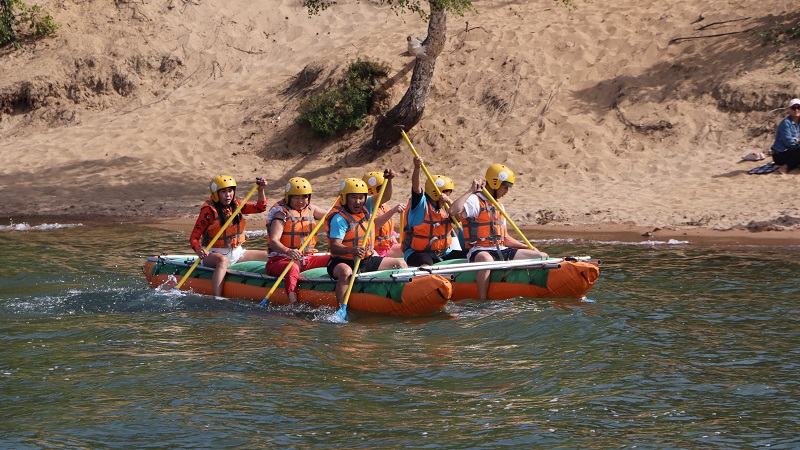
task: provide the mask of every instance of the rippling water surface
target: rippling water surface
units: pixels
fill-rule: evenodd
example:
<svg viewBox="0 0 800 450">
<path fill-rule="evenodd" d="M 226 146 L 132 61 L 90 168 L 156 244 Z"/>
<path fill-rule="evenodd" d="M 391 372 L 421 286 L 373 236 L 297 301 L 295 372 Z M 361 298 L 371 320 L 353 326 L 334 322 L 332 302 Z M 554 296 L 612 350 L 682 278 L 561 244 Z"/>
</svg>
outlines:
<svg viewBox="0 0 800 450">
<path fill-rule="evenodd" d="M 148 289 L 140 270 L 144 257 L 165 251 L 186 252 L 187 234 L 121 225 L 44 224 L 33 226 L 0 226 L 0 244 L 6 250 L 0 274 L 0 440 L 2 448 L 83 447 L 246 447 L 451 448 L 543 447 L 582 448 L 717 448 L 750 447 L 793 448 L 800 446 L 800 293 L 798 248 L 713 248 L 684 243 L 629 244 L 581 241 L 535 242 L 552 254 L 588 254 L 603 260 L 601 277 L 585 301 L 548 302 L 521 298 L 504 302 L 466 302 L 449 305 L 446 313 L 422 318 L 355 316 L 346 324 L 325 323 L 319 312 L 260 307 L 254 303 Z M 255 235 L 249 246 L 264 245 L 263 235 Z"/>
</svg>

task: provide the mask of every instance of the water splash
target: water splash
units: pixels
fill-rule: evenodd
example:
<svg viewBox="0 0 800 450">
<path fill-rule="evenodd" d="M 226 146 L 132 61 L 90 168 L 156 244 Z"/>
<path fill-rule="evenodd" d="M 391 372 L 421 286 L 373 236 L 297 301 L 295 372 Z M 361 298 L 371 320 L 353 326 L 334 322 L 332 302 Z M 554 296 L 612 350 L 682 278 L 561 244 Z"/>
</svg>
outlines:
<svg viewBox="0 0 800 450">
<path fill-rule="evenodd" d="M 635 242 L 625 241 L 609 241 L 585 239 L 563 238 L 553 238 L 551 239 L 529 240 L 543 246 L 549 245 L 566 244 L 578 244 L 605 245 L 609 245 L 620 246 L 624 245 L 629 246 L 661 246 L 682 245 L 686 245 L 690 244 L 690 241 L 671 239 L 666 241 L 652 240 L 647 240 Z"/>
<path fill-rule="evenodd" d="M 16 224 L 11 220 L 9 225 L 0 225 L 0 231 L 31 231 L 54 230 L 68 228 L 79 227 L 84 225 L 79 223 L 75 224 L 62 224 L 58 223 L 34 225 L 29 225 L 28 223 L 24 222 Z"/>
</svg>

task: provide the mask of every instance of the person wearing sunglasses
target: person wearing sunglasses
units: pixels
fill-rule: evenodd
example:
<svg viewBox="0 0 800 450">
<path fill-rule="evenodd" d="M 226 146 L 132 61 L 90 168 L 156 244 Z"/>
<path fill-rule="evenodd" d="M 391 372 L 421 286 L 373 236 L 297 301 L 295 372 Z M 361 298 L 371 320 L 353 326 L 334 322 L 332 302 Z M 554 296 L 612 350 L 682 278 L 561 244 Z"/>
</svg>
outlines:
<svg viewBox="0 0 800 450">
<path fill-rule="evenodd" d="M 788 109 L 789 113 L 787 117 L 780 122 L 777 127 L 775 141 L 771 148 L 774 163 L 778 166 L 777 171 L 781 174 L 785 174 L 800 166 L 800 98 L 794 98 L 789 102 Z"/>
</svg>

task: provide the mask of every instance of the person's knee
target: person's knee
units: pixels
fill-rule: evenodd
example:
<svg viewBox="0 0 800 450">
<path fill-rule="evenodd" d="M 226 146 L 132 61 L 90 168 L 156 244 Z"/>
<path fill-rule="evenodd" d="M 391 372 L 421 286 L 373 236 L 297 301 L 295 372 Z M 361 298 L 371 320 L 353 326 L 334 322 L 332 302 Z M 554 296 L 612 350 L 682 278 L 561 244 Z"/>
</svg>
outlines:
<svg viewBox="0 0 800 450">
<path fill-rule="evenodd" d="M 352 269 L 349 265 L 341 263 L 343 264 L 339 264 L 334 268 L 333 273 L 339 282 L 343 282 L 347 280 L 347 279 L 352 273 Z"/>
<path fill-rule="evenodd" d="M 229 259 L 225 256 L 220 256 L 217 261 L 216 263 L 216 267 L 222 269 L 227 269 L 229 265 Z"/>
<path fill-rule="evenodd" d="M 535 251 L 528 249 L 519 249 L 515 254 L 513 259 L 517 260 L 520 259 L 525 259 L 540 258 L 542 253 L 537 251 Z"/>
<path fill-rule="evenodd" d="M 474 261 L 477 262 L 486 262 L 493 261 L 493 259 L 491 255 L 487 252 L 480 252 L 475 256 Z"/>
</svg>

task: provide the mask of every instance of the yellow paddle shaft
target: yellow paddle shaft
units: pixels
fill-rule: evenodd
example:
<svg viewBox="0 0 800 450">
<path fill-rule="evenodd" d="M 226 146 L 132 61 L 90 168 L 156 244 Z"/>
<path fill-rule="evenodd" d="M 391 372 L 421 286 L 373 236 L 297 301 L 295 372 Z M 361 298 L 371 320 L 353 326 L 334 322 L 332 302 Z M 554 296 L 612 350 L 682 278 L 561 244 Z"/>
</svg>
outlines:
<svg viewBox="0 0 800 450">
<path fill-rule="evenodd" d="M 536 251 L 536 249 L 519 229 L 510 217 L 498 203 L 485 187 L 483 187 L 482 191 L 485 197 L 489 199 L 494 206 L 498 209 L 506 220 L 512 227 L 516 232 L 522 239 L 530 250 Z"/>
<path fill-rule="evenodd" d="M 378 194 L 377 200 L 373 204 L 373 211 L 370 217 L 364 238 L 363 239 L 360 246 L 364 246 L 369 236 L 374 224 L 378 209 L 381 204 L 381 201 L 388 183 L 388 181 L 382 184 Z M 358 270 L 361 262 L 361 258 L 356 257 L 353 270 L 343 302 L 343 306 L 346 306 L 349 300 Z"/>
<path fill-rule="evenodd" d="M 433 177 L 423 162 L 421 165 L 421 167 L 427 178 L 432 184 L 438 196 L 441 198 L 442 193 L 438 186 L 437 186 Z M 420 158 L 419 152 L 417 152 L 405 131 L 401 129 L 401 134 L 411 150 L 413 154 L 416 158 Z M 460 222 L 458 218 L 451 215 L 451 219 L 456 227 L 460 229 L 462 227 Z M 450 206 L 448 202 L 448 207 Z"/>
<path fill-rule="evenodd" d="M 280 283 L 288 272 L 292 266 L 296 262 L 292 259 L 277 279 L 272 287 L 263 300 L 268 300 L 277 288 Z M 298 249 L 301 253 L 308 246 L 311 240 L 316 234 L 324 223 L 326 219 L 327 215 L 326 213 L 326 217 L 322 218 L 312 230 L 312 231 L 307 237 Z M 336 205 L 336 199 L 328 210 L 328 215 L 331 209 Z"/>
<path fill-rule="evenodd" d="M 258 187 L 257 183 L 250 191 L 244 199 L 227 220 L 205 248 L 206 253 L 208 253 L 230 224 L 242 209 L 256 191 Z M 201 258 L 198 257 L 194 263 L 176 286 L 174 289 L 179 289 L 184 283 L 200 262 Z"/>
</svg>

